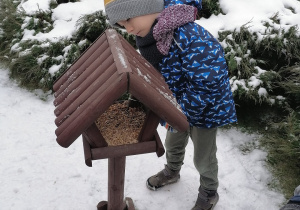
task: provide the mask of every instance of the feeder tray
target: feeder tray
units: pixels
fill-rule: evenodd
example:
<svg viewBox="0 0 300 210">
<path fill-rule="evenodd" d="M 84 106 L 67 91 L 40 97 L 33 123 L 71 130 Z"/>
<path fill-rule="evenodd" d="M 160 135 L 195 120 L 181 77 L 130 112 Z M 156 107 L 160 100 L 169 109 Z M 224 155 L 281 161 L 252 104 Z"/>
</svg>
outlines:
<svg viewBox="0 0 300 210">
<path fill-rule="evenodd" d="M 58 144 L 64 147 L 68 147 L 81 135 L 83 140 L 83 144 L 85 160 L 86 165 L 91 167 L 93 160 L 103 159 L 108 158 L 109 175 L 108 186 L 109 190 L 108 195 L 108 201 L 102 201 L 97 205 L 98 210 L 121 210 L 125 209 L 130 210 L 134 210 L 133 201 L 129 198 L 124 199 L 124 181 L 126 156 L 133 155 L 156 152 L 159 158 L 164 154 L 164 149 L 156 129 L 161 119 L 167 122 L 178 131 L 184 131 L 188 129 L 189 125 L 185 116 L 181 110 L 168 86 L 159 72 L 139 54 L 136 51 L 126 40 L 113 29 L 108 29 L 77 59 L 55 83 L 53 87 L 55 99 L 54 104 L 56 107 L 54 112 L 56 116 L 55 123 L 57 125 L 56 134 Z M 100 131 L 97 125 L 97 120 L 110 109 L 116 105 L 118 99 L 125 93 L 129 93 L 145 107 L 145 116 L 135 142 L 130 144 L 122 144 L 114 146 L 108 144 L 109 140 L 104 138 L 108 138 L 104 131 Z M 123 142 L 127 142 L 126 135 L 124 135 Z M 115 133 L 119 129 L 115 126 Z"/>
</svg>

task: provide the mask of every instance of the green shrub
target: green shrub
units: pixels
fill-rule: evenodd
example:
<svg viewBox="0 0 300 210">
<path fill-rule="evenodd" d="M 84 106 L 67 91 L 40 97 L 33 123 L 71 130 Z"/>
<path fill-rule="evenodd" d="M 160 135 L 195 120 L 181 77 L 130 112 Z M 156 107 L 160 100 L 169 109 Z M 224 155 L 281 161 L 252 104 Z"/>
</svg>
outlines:
<svg viewBox="0 0 300 210">
<path fill-rule="evenodd" d="M 212 15 L 217 15 L 221 13 L 223 13 L 220 7 L 219 0 L 203 0 L 202 3 L 202 10 L 198 12 L 198 17 L 201 18 L 201 17 L 208 18 Z"/>
<path fill-rule="evenodd" d="M 77 23 L 77 30 L 75 36 L 75 42 L 80 43 L 78 42 L 85 41 L 85 46 L 83 50 L 96 40 L 107 28 L 111 28 L 111 26 L 107 23 L 105 14 L 101 11 L 97 11 L 97 12 L 87 15 L 84 16 L 79 19 Z M 132 46 L 136 47 L 135 44 L 135 36 L 129 34 L 124 31 L 126 30 L 121 30 L 117 28 L 114 28 L 117 32 L 121 34 Z"/>
<path fill-rule="evenodd" d="M 285 194 L 287 199 L 291 196 L 295 187 L 299 185 L 300 181 L 300 122 L 299 111 L 298 113 L 290 109 L 290 113 L 280 122 L 276 123 L 271 123 L 267 134 L 265 134 L 262 140 L 262 145 L 268 149 L 268 154 L 267 159 L 268 163 L 272 166 L 272 171 L 274 175 L 275 173 L 275 178 L 279 180 L 279 184 L 278 188 Z"/>
<path fill-rule="evenodd" d="M 284 92 L 284 96 L 286 97 L 286 100 L 291 108 L 295 110 L 300 108 L 300 87 L 299 83 L 300 81 L 300 66 L 298 63 L 294 63 L 296 64 L 292 66 L 287 66 L 280 68 L 278 72 L 281 78 L 280 79 L 277 83 L 273 84 L 274 88 L 278 91 Z"/>
<path fill-rule="evenodd" d="M 15 39 L 20 40 L 22 36 L 21 32 L 21 28 L 23 21 L 24 14 L 20 11 L 16 13 L 16 9 L 20 1 L 1 0 L 0 3 L 0 35 L 0 61 L 3 62 L 8 62 L 9 60 L 8 56 L 11 46 L 11 44 Z"/>
<path fill-rule="evenodd" d="M 76 43 L 77 42 L 78 43 L 83 40 L 87 40 L 88 43 L 92 43 L 109 27 L 107 23 L 106 22 L 106 18 L 103 12 L 104 11 L 99 11 L 83 16 L 78 20 L 76 33 L 74 37 Z"/>
<path fill-rule="evenodd" d="M 47 33 L 53 29 L 53 22 L 51 18 L 52 12 L 40 10 L 34 14 L 29 16 L 16 11 L 17 5 L 5 0 L 1 4 L 1 8 L 6 11 L 2 17 L 4 18 L 1 23 L 1 29 L 0 34 L 1 46 L 0 58 L 5 59 L 9 65 L 11 72 L 10 76 L 19 81 L 21 86 L 31 89 L 39 88 L 45 91 L 51 90 L 56 79 L 91 45 L 109 26 L 106 21 L 106 17 L 102 11 L 98 11 L 92 14 L 82 16 L 77 23 L 77 30 L 74 36 L 70 39 L 59 39 L 54 42 L 50 40 L 41 41 L 35 40 L 22 40 L 24 30 L 34 31 L 33 35 L 40 33 Z M 125 37 L 130 43 L 135 44 L 135 37 L 117 29 L 117 31 Z M 52 1 L 50 6 L 53 8 L 58 5 Z"/>
<path fill-rule="evenodd" d="M 267 26 L 272 28 L 271 34 L 266 34 L 259 40 L 257 33 L 251 33 L 245 24 L 239 31 L 228 32 L 223 32 L 218 35 L 225 50 L 225 56 L 228 63 L 230 77 L 234 92 L 235 97 L 237 101 L 244 100 L 252 100 L 256 103 L 260 103 L 265 102 L 272 106 L 283 105 L 282 100 L 289 102 L 292 107 L 296 107 L 300 105 L 299 100 L 299 87 L 298 83 L 299 79 L 300 47 L 300 40 L 295 27 L 291 27 L 286 33 L 283 29 L 281 31 L 273 30 L 273 27 Z"/>
</svg>

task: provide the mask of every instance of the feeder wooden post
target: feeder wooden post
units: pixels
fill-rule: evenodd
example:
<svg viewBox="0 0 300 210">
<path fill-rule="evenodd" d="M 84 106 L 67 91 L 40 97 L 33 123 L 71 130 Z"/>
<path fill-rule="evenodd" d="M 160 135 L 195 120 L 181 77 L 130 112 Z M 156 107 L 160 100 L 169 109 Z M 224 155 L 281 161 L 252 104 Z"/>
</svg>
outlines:
<svg viewBox="0 0 300 210">
<path fill-rule="evenodd" d="M 125 171 L 126 157 L 124 156 L 125 157 L 109 158 L 108 161 L 108 206 L 107 210 L 124 210 L 124 185 Z"/>
<path fill-rule="evenodd" d="M 135 210 L 132 199 L 127 197 L 126 197 L 124 201 L 124 186 L 125 174 L 126 156 L 122 156 L 124 157 L 108 158 L 108 201 L 103 201 L 99 202 L 97 206 L 97 210 Z"/>
</svg>

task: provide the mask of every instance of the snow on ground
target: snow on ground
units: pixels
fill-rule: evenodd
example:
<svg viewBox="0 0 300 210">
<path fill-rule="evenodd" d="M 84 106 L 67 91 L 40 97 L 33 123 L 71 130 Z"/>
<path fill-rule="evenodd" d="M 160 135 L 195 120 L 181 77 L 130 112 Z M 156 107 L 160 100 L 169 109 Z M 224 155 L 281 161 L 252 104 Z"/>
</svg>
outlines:
<svg viewBox="0 0 300 210">
<path fill-rule="evenodd" d="M 107 159 L 93 161 L 93 168 L 85 166 L 81 137 L 74 142 L 69 148 L 62 148 L 56 142 L 54 116 L 53 96 L 50 95 L 46 101 L 39 100 L 39 91 L 32 93 L 18 87 L 16 83 L 9 80 L 8 75 L 8 70 L 0 68 L 0 129 L 1 141 L 0 152 L 1 156 L 0 167 L 0 210 L 80 210 L 95 209 L 99 201 L 107 200 Z M 268 188 L 271 175 L 265 165 L 266 152 L 256 149 L 244 154 L 240 149 L 243 145 L 255 143 L 256 135 L 245 134 L 235 129 L 224 130 L 220 129 L 217 137 L 220 185 L 219 189 L 220 199 L 215 210 L 277 210 L 284 201 L 283 195 Z M 185 162 L 181 172 L 181 181 L 155 192 L 146 189 L 145 182 L 147 178 L 162 169 L 165 162 L 165 156 L 158 158 L 155 153 L 132 156 L 127 157 L 125 181 L 125 196 L 132 198 L 137 210 L 183 210 L 192 208 L 196 199 L 199 185 L 199 177 L 193 165 L 192 156 L 193 147 L 191 142 L 187 145 Z M 165 131 L 164 127 L 158 127 L 159 136 L 164 141 Z"/>
</svg>

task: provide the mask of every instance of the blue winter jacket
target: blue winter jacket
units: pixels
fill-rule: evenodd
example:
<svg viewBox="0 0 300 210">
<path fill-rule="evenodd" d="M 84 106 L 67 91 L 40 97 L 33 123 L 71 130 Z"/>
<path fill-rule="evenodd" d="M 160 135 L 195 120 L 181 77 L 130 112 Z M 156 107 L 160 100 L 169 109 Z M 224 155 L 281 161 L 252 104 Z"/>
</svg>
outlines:
<svg viewBox="0 0 300 210">
<path fill-rule="evenodd" d="M 166 82 L 176 98 L 188 120 L 191 126 L 211 128 L 220 126 L 237 121 L 235 107 L 228 76 L 227 66 L 222 47 L 216 39 L 205 29 L 196 23 L 192 22 L 175 29 L 174 34 L 174 40 L 167 56 L 165 56 L 159 65 L 159 70 L 165 79 Z M 165 0 L 165 8 L 175 4 L 186 4 L 194 6 L 201 10 L 201 0 Z"/>
</svg>

